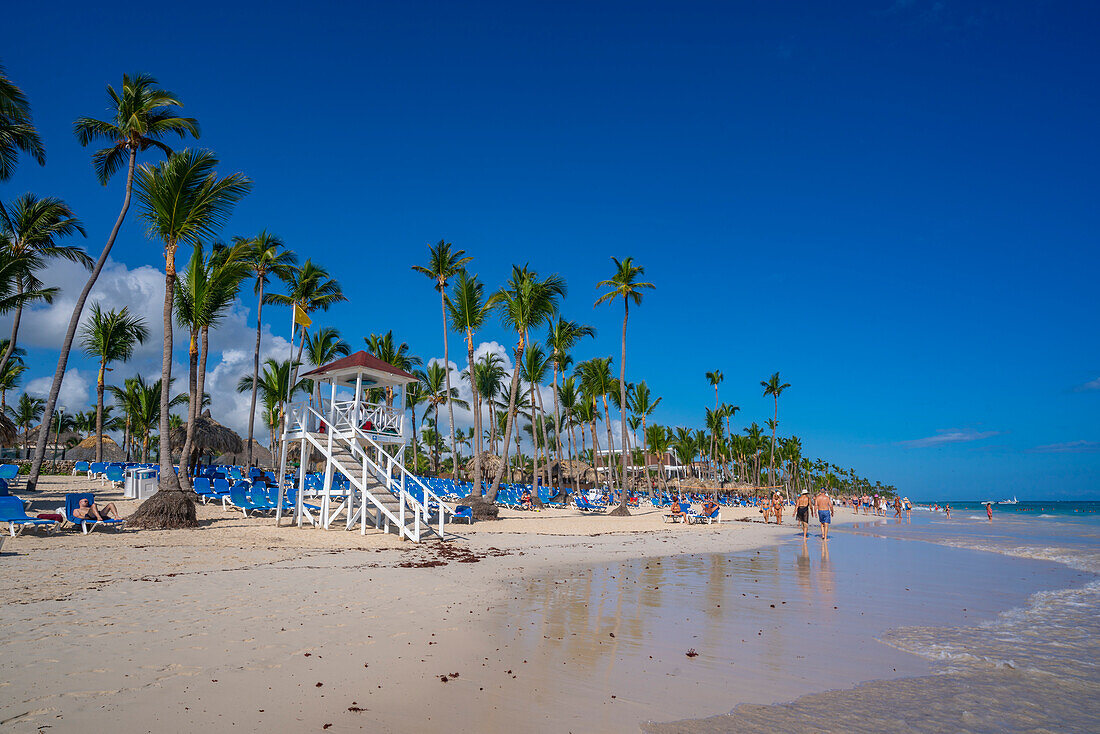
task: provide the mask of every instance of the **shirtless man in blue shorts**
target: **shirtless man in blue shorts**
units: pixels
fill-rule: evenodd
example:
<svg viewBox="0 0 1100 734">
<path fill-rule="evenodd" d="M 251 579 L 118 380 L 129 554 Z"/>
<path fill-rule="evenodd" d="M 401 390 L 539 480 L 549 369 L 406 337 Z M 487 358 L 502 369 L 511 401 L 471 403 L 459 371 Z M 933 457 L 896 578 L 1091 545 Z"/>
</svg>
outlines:
<svg viewBox="0 0 1100 734">
<path fill-rule="evenodd" d="M 822 539 L 827 541 L 829 526 L 831 522 L 832 502 L 825 488 L 822 488 L 819 492 L 815 499 L 814 506 L 817 511 L 822 531 Z"/>
</svg>

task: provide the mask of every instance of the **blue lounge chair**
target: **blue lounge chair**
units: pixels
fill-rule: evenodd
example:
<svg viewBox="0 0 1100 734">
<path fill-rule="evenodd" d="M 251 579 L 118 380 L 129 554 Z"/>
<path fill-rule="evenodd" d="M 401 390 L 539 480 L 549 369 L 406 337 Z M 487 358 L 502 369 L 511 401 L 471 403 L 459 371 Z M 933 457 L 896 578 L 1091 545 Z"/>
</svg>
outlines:
<svg viewBox="0 0 1100 734">
<path fill-rule="evenodd" d="M 228 494 L 222 498 L 223 504 L 223 508 L 233 508 L 240 509 L 247 518 L 252 511 L 267 511 L 266 503 L 261 506 L 257 506 L 253 501 L 250 495 L 251 486 L 247 481 L 241 480 L 236 482 L 231 486 Z"/>
<path fill-rule="evenodd" d="M 104 471 L 103 482 L 110 482 L 116 486 L 121 487 L 124 483 L 124 473 L 123 468 L 119 465 L 108 465 Z"/>
<path fill-rule="evenodd" d="M 57 527 L 57 521 L 28 517 L 25 512 L 23 501 L 17 497 L 8 495 L 0 497 L 0 522 L 8 522 L 11 537 L 13 537 L 24 528 L 28 526 L 35 528 L 48 526 L 48 532 L 52 533 Z"/>
<path fill-rule="evenodd" d="M 80 473 L 87 473 L 90 466 L 89 462 L 85 461 L 79 461 L 75 463 L 74 468 L 72 473 L 74 476 Z"/>
<path fill-rule="evenodd" d="M 110 519 L 102 520 L 79 518 L 74 515 L 74 511 L 79 507 L 80 500 L 87 499 L 90 503 L 94 503 L 94 495 L 90 493 L 67 493 L 66 498 L 65 517 L 69 522 L 81 527 L 83 533 L 87 534 L 93 530 L 99 525 L 121 529 L 125 521 L 121 519 Z"/>
<path fill-rule="evenodd" d="M 472 507 L 464 505 L 458 505 L 455 509 L 453 521 L 457 521 L 464 518 L 468 524 L 472 524 L 473 519 L 472 512 Z"/>
</svg>

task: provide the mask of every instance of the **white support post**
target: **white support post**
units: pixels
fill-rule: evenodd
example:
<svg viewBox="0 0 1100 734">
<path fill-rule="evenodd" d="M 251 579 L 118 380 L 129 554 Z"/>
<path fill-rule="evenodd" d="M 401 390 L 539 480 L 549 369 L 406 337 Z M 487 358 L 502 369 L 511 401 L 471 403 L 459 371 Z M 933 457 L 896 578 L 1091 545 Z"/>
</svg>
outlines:
<svg viewBox="0 0 1100 734">
<path fill-rule="evenodd" d="M 362 390 L 362 374 L 361 372 L 356 375 L 356 384 L 354 400 L 354 419 L 355 427 L 358 428 L 362 425 L 363 419 L 361 412 L 362 400 L 361 396 Z"/>
<path fill-rule="evenodd" d="M 333 466 L 333 438 L 335 430 L 334 421 L 335 409 L 336 379 L 331 377 L 331 397 L 327 419 L 327 430 L 326 467 L 323 490 L 322 509 L 322 526 L 326 531 L 329 527 L 329 514 L 331 502 L 331 493 L 334 467 Z"/>
<path fill-rule="evenodd" d="M 304 477 L 309 465 L 309 455 L 308 453 L 311 446 L 303 435 L 300 448 L 300 462 L 303 480 L 301 485 L 304 489 Z M 298 529 L 302 527 L 304 512 L 305 514 L 303 491 L 299 491 L 296 507 L 296 519 Z"/>
<path fill-rule="evenodd" d="M 307 440 L 304 437 L 301 441 L 300 452 L 300 461 L 298 485 L 298 489 L 295 506 L 295 510 L 298 526 L 301 527 L 304 499 L 303 499 L 308 469 Z"/>
<path fill-rule="evenodd" d="M 277 527 L 281 525 L 283 501 L 285 494 L 285 490 L 284 486 L 288 447 L 287 429 L 289 424 L 289 412 L 287 412 L 287 417 L 285 421 L 280 444 L 280 456 L 278 480 L 278 495 L 279 505 L 276 510 L 276 523 Z"/>
</svg>

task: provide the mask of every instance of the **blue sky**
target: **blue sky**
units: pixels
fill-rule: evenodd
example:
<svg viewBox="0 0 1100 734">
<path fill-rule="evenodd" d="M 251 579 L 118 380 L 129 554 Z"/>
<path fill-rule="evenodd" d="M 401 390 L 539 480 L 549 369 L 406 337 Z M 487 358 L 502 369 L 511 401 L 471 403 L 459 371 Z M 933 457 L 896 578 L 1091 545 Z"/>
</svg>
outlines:
<svg viewBox="0 0 1100 734">
<path fill-rule="evenodd" d="M 568 278 L 564 315 L 598 326 L 599 338 L 578 350 L 578 358 L 618 353 L 619 307 L 593 309 L 597 280 L 609 276 L 612 255 L 633 255 L 658 287 L 631 317 L 627 379 L 645 379 L 664 400 L 657 419 L 670 425 L 698 425 L 713 396 L 703 372 L 723 370 L 722 399 L 742 406 L 736 420 L 764 422 L 772 412 L 757 383 L 778 369 L 792 386 L 781 399 L 781 431 L 801 436 L 804 450 L 897 486 L 912 497 L 1100 497 L 1100 348 L 1095 337 L 1099 184 L 1097 7 L 1089 3 L 881 1 L 860 3 L 415 3 L 150 6 L 129 14 L 66 2 L 10 7 L 2 63 L 28 94 L 50 158 L 43 169 L 26 161 L 0 191 L 6 201 L 27 190 L 64 197 L 88 225 L 88 248 L 97 254 L 121 203 L 121 180 L 100 188 L 70 130 L 75 116 L 103 114 L 106 83 L 118 84 L 123 72 L 148 71 L 181 97 L 204 128 L 200 145 L 218 152 L 224 171 L 245 171 L 256 183 L 226 229 L 226 236 L 269 229 L 337 274 L 351 300 L 323 317 L 357 347 L 365 334 L 391 329 L 425 359 L 441 355 L 438 304 L 428 282 L 408 269 L 440 237 L 468 250 L 483 280 L 498 285 L 516 262 Z M 159 251 L 132 217 L 115 247 L 114 290 L 99 295 L 154 303 Z M 217 346 L 225 386 L 242 368 L 252 299 L 246 296 Z M 31 341 L 31 378 L 53 375 L 57 314 L 41 314 Z M 91 366 L 81 357 L 66 383 L 76 403 Z M 275 334 L 285 335 L 287 314 L 272 308 L 264 314 Z M 152 348 L 115 376 L 158 363 Z M 71 290 L 80 275 L 58 267 L 57 280 Z M 494 325 L 483 340 L 510 343 L 508 334 Z"/>
</svg>

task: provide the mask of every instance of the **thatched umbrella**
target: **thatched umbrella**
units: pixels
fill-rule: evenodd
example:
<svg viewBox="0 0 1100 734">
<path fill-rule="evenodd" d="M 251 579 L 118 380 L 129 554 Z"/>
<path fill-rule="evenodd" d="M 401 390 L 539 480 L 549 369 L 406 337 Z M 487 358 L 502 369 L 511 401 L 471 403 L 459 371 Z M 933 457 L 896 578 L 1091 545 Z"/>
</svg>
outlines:
<svg viewBox="0 0 1100 734">
<path fill-rule="evenodd" d="M 82 441 L 75 447 L 67 452 L 66 459 L 77 461 L 94 461 L 96 453 L 96 438 L 94 435 Z M 125 453 L 109 436 L 103 436 L 103 461 L 126 461 Z"/>
<path fill-rule="evenodd" d="M 268 448 L 263 444 L 255 439 L 252 439 L 252 457 L 255 465 L 262 468 L 274 468 L 274 460 Z M 243 451 L 235 453 L 225 453 L 217 457 L 215 464 L 228 466 L 243 465 L 247 455 L 247 452 Z"/>
<path fill-rule="evenodd" d="M 200 456 L 206 453 L 221 454 L 228 453 L 237 454 L 242 453 L 244 448 L 242 440 L 236 432 L 220 424 L 211 417 L 210 411 L 206 410 L 202 415 L 196 417 L 192 445 L 193 452 Z M 187 425 L 183 425 L 170 431 L 169 442 L 172 451 L 180 451 L 185 441 Z"/>
</svg>

